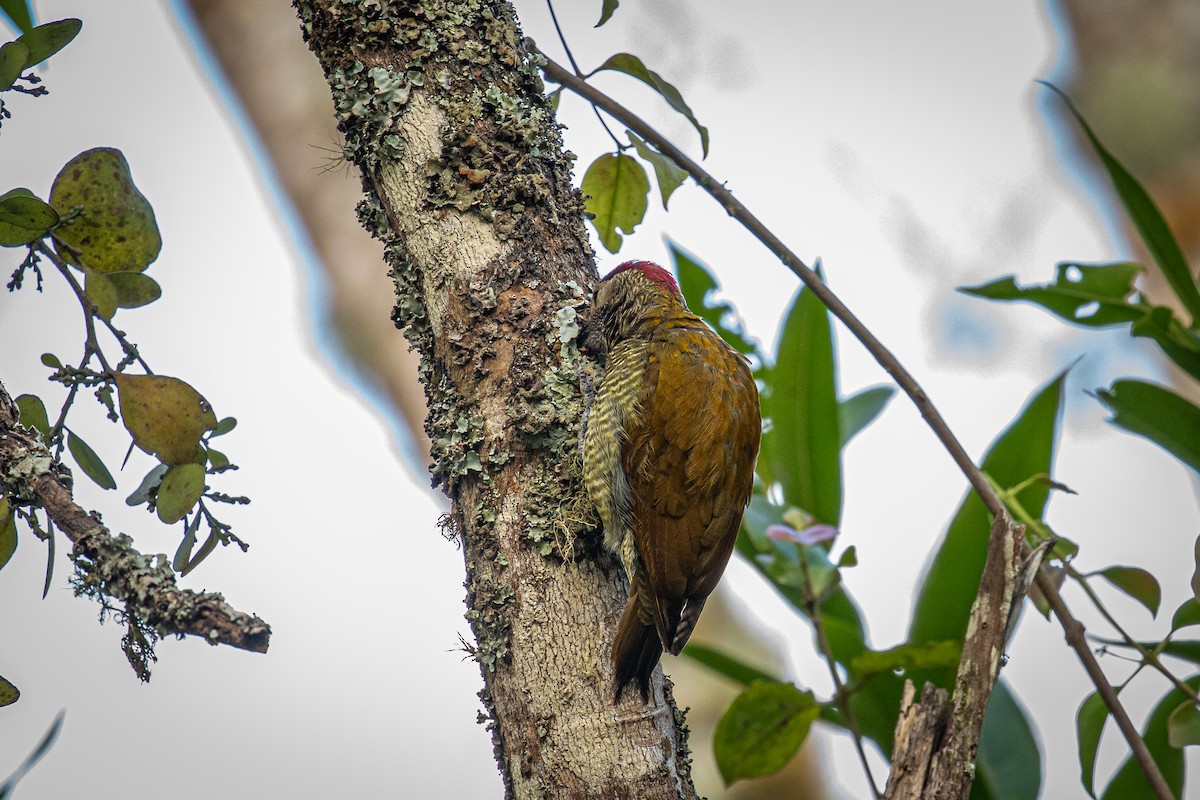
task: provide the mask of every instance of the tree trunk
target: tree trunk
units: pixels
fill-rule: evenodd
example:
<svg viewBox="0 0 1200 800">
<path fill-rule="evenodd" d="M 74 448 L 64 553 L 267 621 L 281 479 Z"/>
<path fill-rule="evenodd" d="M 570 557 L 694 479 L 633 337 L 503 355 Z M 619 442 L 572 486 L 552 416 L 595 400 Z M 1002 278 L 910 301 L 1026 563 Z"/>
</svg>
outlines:
<svg viewBox="0 0 1200 800">
<path fill-rule="evenodd" d="M 583 223 L 581 198 L 570 182 L 569 164 L 535 66 L 530 62 L 511 7 L 504 2 L 342 3 L 337 0 L 296 0 L 305 34 L 330 83 L 347 157 L 361 169 L 366 193 L 359 219 L 384 243 L 397 288 L 395 319 L 417 351 L 429 409 L 426 429 L 433 443 L 431 474 L 453 502 L 444 526 L 462 542 L 467 570 L 468 611 L 485 685 L 482 696 L 507 797 L 694 798 L 686 755 L 686 728 L 658 673 L 652 705 L 612 703 L 608 644 L 627 590 L 618 568 L 596 553 L 597 520 L 581 489 L 577 451 L 581 360 L 573 340 L 595 272 Z M 419 578 L 420 565 L 404 565 Z"/>
</svg>

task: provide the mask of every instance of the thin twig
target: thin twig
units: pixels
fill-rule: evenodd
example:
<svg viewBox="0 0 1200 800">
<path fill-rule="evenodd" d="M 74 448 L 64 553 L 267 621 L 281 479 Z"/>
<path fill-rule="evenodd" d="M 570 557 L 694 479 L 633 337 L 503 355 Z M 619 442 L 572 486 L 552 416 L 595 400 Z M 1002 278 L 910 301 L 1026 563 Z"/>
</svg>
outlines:
<svg viewBox="0 0 1200 800">
<path fill-rule="evenodd" d="M 849 702 L 849 696 L 838 672 L 835 657 L 826 635 L 818 602 L 811 594 L 811 581 L 807 565 L 802 558 L 799 563 L 805 580 L 804 599 L 807 614 L 813 625 L 817 640 L 818 647 L 822 654 L 835 688 L 834 702 L 842 716 L 851 735 L 860 761 L 874 797 L 878 800 L 882 797 L 875 780 L 863 744 L 863 738 L 859 730 Z"/>
<path fill-rule="evenodd" d="M 583 80 L 582 72 L 577 63 L 568 44 L 557 18 L 552 0 L 546 0 L 553 25 L 569 62 L 574 70 L 576 76 Z M 601 125 L 613 141 L 619 152 L 625 150 L 628 146 L 619 140 L 609 127 L 596 105 L 592 102 L 591 107 Z"/>
<path fill-rule="evenodd" d="M 121 346 L 127 357 L 132 356 L 142 367 L 147 374 L 154 374 L 152 370 L 140 355 L 137 346 L 128 341 L 126 334 L 115 326 L 110 319 L 101 315 L 97 315 L 101 321 Z M 35 248 L 57 266 L 80 298 L 81 303 L 91 303 L 90 299 L 85 299 L 85 293 L 81 295 L 82 291 L 65 261 L 42 241 Z M 52 234 L 57 247 L 68 247 Z M 78 258 L 73 252 L 72 256 L 78 262 Z"/>
<path fill-rule="evenodd" d="M 1200 705 L 1200 697 L 1193 689 L 1167 669 L 1161 662 L 1156 653 L 1149 650 L 1131 636 L 1111 614 L 1088 582 L 1088 577 L 1068 565 L 1066 569 L 1067 574 L 1080 586 L 1098 611 L 1117 632 L 1127 646 L 1135 650 L 1146 665 L 1156 670 L 1165 677 L 1187 698 L 1195 704 Z"/>
<path fill-rule="evenodd" d="M 856 337 L 910 398 L 934 433 L 968 480 L 993 518 L 1006 520 L 1003 530 L 1010 531 L 1013 524 L 1004 504 L 983 473 L 972 460 L 918 382 L 896 358 L 820 279 L 812 270 L 718 181 L 656 130 L 620 104 L 562 67 L 540 51 L 531 39 L 526 45 L 545 59 L 544 72 L 547 79 L 567 87 L 621 122 L 681 167 L 733 217 L 747 229 L 793 272 Z M 1158 797 L 1167 800 L 1173 796 L 1141 737 L 1121 705 L 1083 637 L 1083 626 L 1071 615 L 1044 565 L 1038 572 L 1037 584 L 1050 603 L 1065 631 L 1069 641 L 1119 726 Z"/>
<path fill-rule="evenodd" d="M 1156 797 L 1162 800 L 1174 800 L 1174 796 L 1136 727 L 1121 704 L 1094 656 L 1085 638 L 1085 628 L 1070 612 L 1058 591 L 1047 567 L 1043 566 L 1039 571 L 1036 579 L 1038 587 L 1043 593 L 1064 630 L 1067 642 L 1075 651 L 1104 702 L 1130 746 L 1134 757 L 1143 771 Z"/>
</svg>

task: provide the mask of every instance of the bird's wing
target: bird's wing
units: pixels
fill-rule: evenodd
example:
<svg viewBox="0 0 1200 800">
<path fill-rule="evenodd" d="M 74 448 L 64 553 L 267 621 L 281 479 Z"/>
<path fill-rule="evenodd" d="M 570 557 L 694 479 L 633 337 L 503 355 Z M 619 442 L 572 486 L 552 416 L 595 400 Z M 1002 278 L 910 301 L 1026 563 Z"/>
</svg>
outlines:
<svg viewBox="0 0 1200 800">
<path fill-rule="evenodd" d="M 699 321 L 695 327 L 671 330 L 650 347 L 637 422 L 627 428 L 622 462 L 631 490 L 635 542 L 646 572 L 656 626 L 666 649 L 677 653 L 691 631 L 678 631 L 685 605 L 694 602 L 701 604 L 716 584 L 734 546 L 741 515 L 750 494 L 761 428 L 756 388 L 745 361 Z M 694 625 L 698 607 L 688 620 Z"/>
</svg>

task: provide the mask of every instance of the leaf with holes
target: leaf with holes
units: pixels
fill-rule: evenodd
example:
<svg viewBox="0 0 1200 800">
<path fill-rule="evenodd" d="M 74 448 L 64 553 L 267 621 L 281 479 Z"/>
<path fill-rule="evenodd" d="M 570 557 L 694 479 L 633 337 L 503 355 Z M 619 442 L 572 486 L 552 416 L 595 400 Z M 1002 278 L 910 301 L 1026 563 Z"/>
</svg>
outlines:
<svg viewBox="0 0 1200 800">
<path fill-rule="evenodd" d="M 620 249 L 622 238 L 620 231 L 628 235 L 643 221 L 648 205 L 649 180 L 643 167 L 633 157 L 609 153 L 598 157 L 587 170 L 581 184 L 586 209 L 592 216 L 592 222 L 605 248 L 614 254 Z"/>
<path fill-rule="evenodd" d="M 1133 279 L 1145 269 L 1140 264 L 1123 262 L 1099 265 L 1088 265 L 1073 263 L 1058 263 L 1054 282 L 1045 285 L 1019 286 L 1012 275 L 974 287 L 959 287 L 960 293 L 1000 301 L 1025 301 L 1037 304 L 1066 321 L 1089 327 L 1099 327 L 1133 322 L 1141 318 L 1147 310 L 1136 290 Z"/>
</svg>

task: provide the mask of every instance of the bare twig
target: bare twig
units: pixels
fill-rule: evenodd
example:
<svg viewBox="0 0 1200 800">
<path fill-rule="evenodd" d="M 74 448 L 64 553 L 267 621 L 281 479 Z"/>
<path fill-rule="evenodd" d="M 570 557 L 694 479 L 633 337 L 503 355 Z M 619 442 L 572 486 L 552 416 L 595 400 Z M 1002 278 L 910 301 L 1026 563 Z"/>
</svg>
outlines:
<svg viewBox="0 0 1200 800">
<path fill-rule="evenodd" d="M 849 700 L 849 695 L 838 672 L 836 660 L 826 635 L 819 602 L 812 592 L 813 583 L 806 563 L 802 558 L 799 563 L 804 577 L 804 596 L 805 610 L 814 627 L 818 647 L 823 656 L 835 688 L 834 702 L 842 716 L 850 733 L 873 796 L 878 800 L 882 796 L 874 777 L 866 755 L 861 734 L 858 728 Z"/>
<path fill-rule="evenodd" d="M 1085 638 L 1085 628 L 1071 613 L 1065 604 L 1047 568 L 1043 567 L 1038 573 L 1037 584 L 1064 630 L 1067 642 L 1075 651 L 1096 688 L 1130 746 L 1134 757 L 1145 774 L 1156 796 L 1162 800 L 1173 800 L 1174 796 L 1134 724 L 1121 704 L 1094 656 Z"/>
<path fill-rule="evenodd" d="M 134 549 L 128 536 L 113 536 L 94 513 L 89 513 L 74 502 L 63 467 L 52 456 L 36 434 L 18 425 L 16 405 L 0 382 L 0 482 L 6 495 L 18 502 L 37 503 L 74 544 L 71 556 L 89 593 L 94 590 L 122 604 L 128 615 L 153 628 L 159 635 L 197 635 L 211 644 L 224 644 L 255 652 L 267 652 L 271 628 L 264 620 L 231 607 L 219 593 L 196 592 L 179 588 L 166 558 L 147 556 Z"/>
<path fill-rule="evenodd" d="M 896 358 L 820 279 L 814 272 L 722 184 L 656 130 L 623 106 L 549 58 L 529 39 L 528 47 L 544 59 L 543 71 L 547 79 L 570 89 L 621 122 L 679 165 L 734 218 L 748 230 L 791 270 L 856 337 L 909 397 L 972 486 L 997 524 L 993 525 L 989 554 L 1001 540 L 1014 540 L 1019 529 L 1012 521 L 1004 504 L 981 470 L 975 464 L 918 382 Z M 1043 566 L 1038 574 L 1037 582 L 1066 631 L 1068 641 L 1076 652 L 1123 733 L 1158 797 L 1167 800 L 1172 795 L 1139 733 L 1133 726 L 1083 638 L 1083 626 L 1072 617 L 1047 571 Z M 951 715 L 951 725 L 964 701 L 956 687 Z M 973 624 L 980 607 L 978 600 L 972 616 Z M 1021 598 L 1004 598 L 1004 602 L 1019 602 Z M 1006 586 L 1009 575 L 998 575 Z M 990 579 L 985 568 L 984 583 Z M 960 680 L 965 665 L 960 665 Z"/>
</svg>

